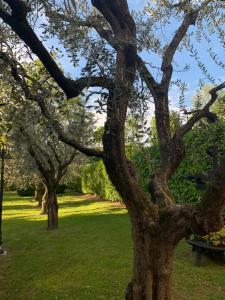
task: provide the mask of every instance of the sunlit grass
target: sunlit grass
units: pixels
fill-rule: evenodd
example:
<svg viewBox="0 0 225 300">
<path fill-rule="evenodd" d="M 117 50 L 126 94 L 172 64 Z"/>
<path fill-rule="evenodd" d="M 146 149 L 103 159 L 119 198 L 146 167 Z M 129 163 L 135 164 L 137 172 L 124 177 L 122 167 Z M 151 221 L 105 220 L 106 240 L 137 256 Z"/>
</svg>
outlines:
<svg viewBox="0 0 225 300">
<path fill-rule="evenodd" d="M 25 300 L 76 299 L 80 300 L 109 299 L 124 299 L 124 290 L 131 276 L 132 256 L 132 247 L 129 220 L 125 209 L 105 201 L 100 201 L 89 196 L 73 195 L 67 194 L 59 197 L 60 208 L 59 213 L 59 230 L 50 232 L 46 230 L 46 216 L 41 216 L 36 202 L 30 197 L 22 198 L 13 193 L 8 193 L 5 198 L 4 205 L 4 223 L 3 227 L 4 241 L 4 247 L 9 251 L 6 257 L 0 257 L 0 300 Z M 202 300 L 206 299 L 225 300 L 225 265 L 218 262 L 214 262 L 204 259 L 201 267 L 194 267 L 194 258 L 189 247 L 185 242 L 181 242 L 177 250 L 174 265 L 173 299 L 198 299 Z"/>
</svg>

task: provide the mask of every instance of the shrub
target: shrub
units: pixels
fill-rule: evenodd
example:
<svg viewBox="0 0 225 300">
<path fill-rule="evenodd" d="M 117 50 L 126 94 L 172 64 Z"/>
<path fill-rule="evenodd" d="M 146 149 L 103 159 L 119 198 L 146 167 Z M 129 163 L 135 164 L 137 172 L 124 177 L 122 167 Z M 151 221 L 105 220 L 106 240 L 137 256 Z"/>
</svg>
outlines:
<svg viewBox="0 0 225 300">
<path fill-rule="evenodd" d="M 68 189 L 79 193 L 82 193 L 82 177 L 80 176 L 77 176 L 73 177 L 71 182 L 67 183 L 66 185 Z"/>
<path fill-rule="evenodd" d="M 61 194 L 65 192 L 66 186 L 67 185 L 61 184 L 57 186 L 56 191 L 57 194 Z"/>
<path fill-rule="evenodd" d="M 121 201 L 121 199 L 117 192 L 115 188 L 112 184 L 106 172 L 103 162 L 95 159 L 91 159 L 88 164 L 84 166 L 81 172 L 81 182 L 82 192 L 85 193 L 94 193 L 107 200 L 113 201 L 117 201 L 117 200 Z"/>
<path fill-rule="evenodd" d="M 22 188 L 17 190 L 17 194 L 20 196 L 24 197 L 29 196 L 34 196 L 35 192 L 34 188 L 32 187 L 28 187 L 26 188 Z"/>
<path fill-rule="evenodd" d="M 216 246 L 225 246 L 225 225 L 222 230 L 217 232 L 214 232 L 204 236 L 196 235 L 195 235 L 193 239 L 199 241 L 205 242 L 211 245 Z"/>
</svg>

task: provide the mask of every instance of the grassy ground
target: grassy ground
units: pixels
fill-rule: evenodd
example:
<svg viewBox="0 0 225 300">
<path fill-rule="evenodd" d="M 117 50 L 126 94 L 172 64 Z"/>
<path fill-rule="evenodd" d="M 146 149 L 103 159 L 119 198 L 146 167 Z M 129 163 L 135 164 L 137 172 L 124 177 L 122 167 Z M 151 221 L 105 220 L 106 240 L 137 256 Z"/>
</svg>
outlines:
<svg viewBox="0 0 225 300">
<path fill-rule="evenodd" d="M 132 250 L 129 221 L 125 210 L 107 202 L 102 202 L 89 197 L 67 195 L 59 197 L 60 209 L 60 229 L 52 232 L 46 230 L 46 216 L 40 216 L 35 202 L 30 198 L 21 198 L 13 193 L 8 193 L 5 198 L 4 205 L 4 247 L 9 251 L 6 257 L 0 257 L 0 300 L 12 299 L 31 300 L 46 300 L 67 299 L 86 300 L 105 299 L 109 300 L 124 299 L 124 289 L 130 277 L 131 271 Z M 210 299 L 225 300 L 225 264 L 214 262 L 204 259 L 201 267 L 193 266 L 194 258 L 188 245 L 183 240 L 177 248 L 174 263 L 173 299 L 180 300 L 184 299 L 191 300 L 198 299 L 203 300 Z"/>
</svg>

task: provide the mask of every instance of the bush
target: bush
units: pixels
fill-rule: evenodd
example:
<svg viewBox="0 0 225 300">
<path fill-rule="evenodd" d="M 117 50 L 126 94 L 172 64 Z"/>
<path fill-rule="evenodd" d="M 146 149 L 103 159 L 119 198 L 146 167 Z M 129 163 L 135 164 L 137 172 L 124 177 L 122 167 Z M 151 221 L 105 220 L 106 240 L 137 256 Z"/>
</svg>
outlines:
<svg viewBox="0 0 225 300">
<path fill-rule="evenodd" d="M 60 185 L 58 185 L 56 189 L 56 192 L 57 194 L 61 194 L 65 192 L 66 186 L 67 185 L 62 184 Z"/>
<path fill-rule="evenodd" d="M 222 230 L 217 232 L 214 232 L 204 236 L 195 235 L 193 239 L 199 241 L 205 242 L 209 244 L 215 246 L 223 246 L 221 247 L 225 246 L 225 225 Z"/>
<path fill-rule="evenodd" d="M 107 200 L 114 201 L 121 201 L 121 199 L 115 188 L 112 184 L 106 172 L 104 165 L 102 161 L 92 159 L 88 164 L 84 166 L 81 172 L 81 182 L 82 192 L 85 193 L 94 193 Z"/>
<path fill-rule="evenodd" d="M 81 192 L 86 193 L 94 193 L 107 200 L 122 201 L 107 175 L 103 162 L 92 158 L 82 169 L 81 174 L 81 178 L 76 182 L 74 184 L 79 187 Z M 138 179 L 139 183 L 145 192 L 148 193 L 149 181 L 155 170 L 159 165 L 159 151 L 158 146 L 144 147 L 141 148 L 135 145 L 129 145 L 126 150 L 128 159 L 132 161 L 137 171 Z M 196 165 L 193 169 L 193 164 L 189 160 L 185 160 L 171 179 L 169 185 L 172 193 L 178 203 L 192 203 L 197 201 L 202 193 L 202 191 L 196 190 L 196 183 L 193 181 L 188 179 L 189 175 L 195 174 Z"/>
<path fill-rule="evenodd" d="M 208 182 L 209 175 L 212 174 L 212 169 L 214 168 L 212 156 L 210 150 L 214 144 L 214 139 L 216 138 L 219 152 L 218 153 L 218 160 L 224 152 L 224 122 L 221 124 L 210 125 L 204 124 L 200 126 L 196 126 L 185 138 L 186 150 L 186 156 L 175 173 L 169 181 L 169 187 L 173 196 L 177 203 L 181 204 L 196 203 L 203 194 Z M 159 147 L 156 141 L 156 143 L 148 147 L 135 144 L 131 144 L 126 147 L 126 153 L 129 160 L 131 160 L 136 168 L 139 183 L 145 192 L 148 193 L 150 179 L 159 165 L 160 165 L 160 158 Z M 83 169 L 81 173 L 81 184 L 82 192 L 87 193 L 95 193 L 106 199 L 115 200 L 120 200 L 119 196 L 109 179 L 106 173 L 103 162 L 92 159 Z"/>
<path fill-rule="evenodd" d="M 73 178 L 72 178 L 71 182 L 67 183 L 67 188 L 70 190 L 80 193 L 82 193 L 82 178 L 81 176 L 77 176 Z"/>
<path fill-rule="evenodd" d="M 18 195 L 23 197 L 30 196 L 34 196 L 35 192 L 34 188 L 32 187 L 28 187 L 26 188 L 18 189 L 17 192 Z"/>
</svg>

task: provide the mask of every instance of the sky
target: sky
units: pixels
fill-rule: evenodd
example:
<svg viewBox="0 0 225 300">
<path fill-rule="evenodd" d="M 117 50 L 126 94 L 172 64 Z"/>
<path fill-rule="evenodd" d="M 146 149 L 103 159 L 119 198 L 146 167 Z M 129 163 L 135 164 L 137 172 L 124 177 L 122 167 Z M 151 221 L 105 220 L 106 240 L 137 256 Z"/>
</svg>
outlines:
<svg viewBox="0 0 225 300">
<path fill-rule="evenodd" d="M 180 53 L 178 52 L 175 56 L 175 62 L 179 62 L 179 66 L 174 66 L 174 75 L 173 80 L 179 78 L 187 83 L 187 90 L 185 94 L 185 98 L 187 107 L 190 107 L 192 104 L 192 98 L 196 91 L 198 87 L 199 79 L 204 77 L 201 71 L 197 65 L 196 61 L 184 52 Z M 214 62 L 210 60 L 208 55 L 206 55 L 206 45 L 204 44 L 195 42 L 195 46 L 200 54 L 203 62 L 205 62 L 209 71 L 215 78 L 217 83 L 225 80 L 224 70 L 223 70 L 216 66 Z M 78 67 L 74 68 L 70 62 L 66 54 L 60 61 L 63 67 L 66 72 L 70 73 L 73 78 L 79 76 L 79 72 L 84 62 L 84 61 L 81 57 L 80 61 L 80 65 Z M 171 104 L 172 109 L 178 109 L 179 103 L 179 91 L 176 86 L 172 86 L 170 90 L 170 94 Z M 152 53 L 143 52 L 141 55 L 144 61 L 153 63 L 159 68 L 161 64 L 161 60 L 157 56 Z M 136 11 L 143 8 L 146 1 L 140 0 L 128 0 L 129 5 L 130 9 Z M 163 38 L 169 42 L 171 39 L 172 35 L 176 28 L 177 23 L 175 22 L 167 29 L 163 29 Z M 225 54 L 221 52 L 225 50 L 217 43 L 212 40 L 212 47 L 214 47 L 219 54 L 223 57 Z M 58 47 L 63 49 L 61 45 L 60 47 L 56 38 L 52 40 L 47 42 L 47 46 L 51 46 L 53 44 Z M 190 63 L 191 67 L 190 71 L 184 72 L 179 72 L 185 65 Z M 152 72 L 156 74 L 155 70 L 152 70 Z"/>
</svg>

